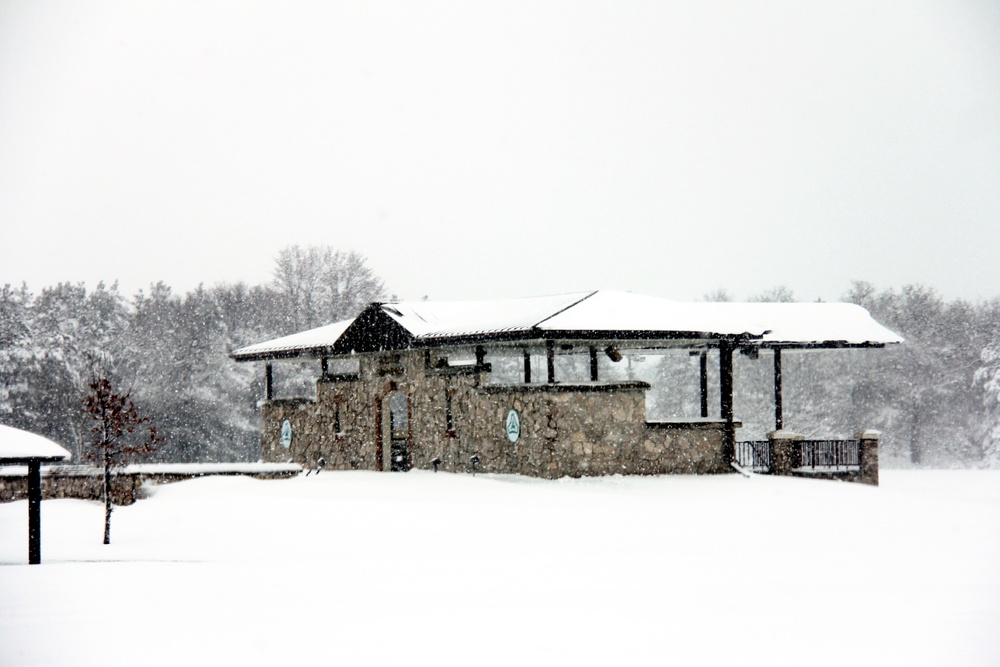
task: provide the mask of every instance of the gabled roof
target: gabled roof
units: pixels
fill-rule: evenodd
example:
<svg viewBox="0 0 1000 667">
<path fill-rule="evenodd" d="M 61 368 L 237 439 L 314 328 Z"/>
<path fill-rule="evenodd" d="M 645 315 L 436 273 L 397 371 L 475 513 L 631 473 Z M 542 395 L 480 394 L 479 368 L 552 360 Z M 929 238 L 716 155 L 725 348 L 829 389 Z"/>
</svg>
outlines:
<svg viewBox="0 0 1000 667">
<path fill-rule="evenodd" d="M 630 340 L 685 339 L 707 341 L 736 337 L 765 346 L 810 347 L 876 346 L 901 342 L 902 338 L 875 322 L 863 307 L 842 303 L 686 303 L 615 291 L 601 291 L 497 301 L 434 302 L 426 301 L 371 304 L 357 318 L 236 350 L 231 356 L 239 361 L 305 355 L 333 355 L 421 346 L 501 341 L 557 339 Z"/>
<path fill-rule="evenodd" d="M 597 292 L 581 292 L 568 294 L 517 299 L 481 301 L 432 302 L 428 301 L 385 304 L 381 307 L 385 312 L 414 336 L 421 339 L 480 336 L 529 332 L 540 327 L 546 320 L 577 306 L 593 296 Z"/>
</svg>

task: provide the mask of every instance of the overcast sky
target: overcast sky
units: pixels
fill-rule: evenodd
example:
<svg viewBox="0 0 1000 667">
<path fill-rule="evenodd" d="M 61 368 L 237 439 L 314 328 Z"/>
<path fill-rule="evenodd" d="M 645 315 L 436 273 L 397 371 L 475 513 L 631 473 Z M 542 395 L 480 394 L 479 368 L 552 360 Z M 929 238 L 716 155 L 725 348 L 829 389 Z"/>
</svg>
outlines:
<svg viewBox="0 0 1000 667">
<path fill-rule="evenodd" d="M 289 244 L 325 244 L 362 253 L 400 298 L 474 299 L 614 288 L 678 299 L 696 299 L 720 287 L 740 298 L 782 284 L 804 300 L 839 298 L 857 278 L 884 288 L 920 281 L 950 297 L 1000 297 L 1000 2 L 669 2 L 396 2 L 88 1 L 2 0 L 0 4 L 0 284 L 26 281 L 33 290 L 61 281 L 120 280 L 126 294 L 160 279 L 181 292 L 203 283 L 269 281 L 276 251 Z"/>
</svg>

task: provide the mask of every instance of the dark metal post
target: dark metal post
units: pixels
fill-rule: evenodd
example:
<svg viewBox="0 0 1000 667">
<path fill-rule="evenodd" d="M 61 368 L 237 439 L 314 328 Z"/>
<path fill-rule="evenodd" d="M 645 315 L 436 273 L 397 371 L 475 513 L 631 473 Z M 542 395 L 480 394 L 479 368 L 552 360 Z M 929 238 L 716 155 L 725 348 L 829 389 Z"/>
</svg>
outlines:
<svg viewBox="0 0 1000 667">
<path fill-rule="evenodd" d="M 546 343 L 547 369 L 547 381 L 550 385 L 555 383 L 555 342 L 552 340 L 547 340 Z"/>
<path fill-rule="evenodd" d="M 531 384 L 531 355 L 529 349 L 524 349 L 523 353 L 524 367 L 524 384 Z"/>
<path fill-rule="evenodd" d="M 273 397 L 273 372 L 271 363 L 265 363 L 265 401 L 271 401 Z"/>
<path fill-rule="evenodd" d="M 709 415 L 708 377 L 707 351 L 701 351 L 699 356 L 700 374 L 700 397 L 701 417 L 706 419 Z"/>
<path fill-rule="evenodd" d="M 719 344 L 720 362 L 720 406 L 721 418 L 725 421 L 724 430 L 723 457 L 727 462 L 734 460 L 735 450 L 735 426 L 733 416 L 733 342 L 727 339 L 721 339 Z"/>
<path fill-rule="evenodd" d="M 40 461 L 29 461 L 28 468 L 28 486 L 29 560 L 29 564 L 39 564 L 41 560 L 41 494 Z"/>
<path fill-rule="evenodd" d="M 596 382 L 598 381 L 598 363 L 597 348 L 593 346 L 589 347 L 590 361 L 590 377 L 591 381 Z"/>
<path fill-rule="evenodd" d="M 782 373 L 781 348 L 774 348 L 773 352 L 774 358 L 774 389 L 775 411 L 775 430 L 783 430 L 783 413 L 782 390 Z"/>
</svg>

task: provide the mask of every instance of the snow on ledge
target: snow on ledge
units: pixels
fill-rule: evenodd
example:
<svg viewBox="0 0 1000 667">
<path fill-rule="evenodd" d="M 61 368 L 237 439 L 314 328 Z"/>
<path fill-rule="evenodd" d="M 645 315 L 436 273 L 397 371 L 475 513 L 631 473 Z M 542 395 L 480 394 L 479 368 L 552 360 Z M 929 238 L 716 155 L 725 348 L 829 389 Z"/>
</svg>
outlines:
<svg viewBox="0 0 1000 667">
<path fill-rule="evenodd" d="M 148 475 L 163 474 L 190 475 L 235 474 L 286 473 L 300 473 L 302 469 L 301 465 L 290 463 L 271 463 L 259 462 L 247 463 L 232 462 L 228 463 L 153 463 L 129 465 L 120 470 L 127 474 L 144 474 Z"/>
</svg>

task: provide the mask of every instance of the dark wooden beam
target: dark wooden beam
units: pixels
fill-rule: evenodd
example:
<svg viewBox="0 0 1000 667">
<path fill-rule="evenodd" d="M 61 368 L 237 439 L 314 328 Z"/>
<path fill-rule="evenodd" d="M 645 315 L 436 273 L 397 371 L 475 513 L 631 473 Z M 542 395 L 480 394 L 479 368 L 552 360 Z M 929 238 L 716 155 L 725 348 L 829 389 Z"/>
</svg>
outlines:
<svg viewBox="0 0 1000 667">
<path fill-rule="evenodd" d="M 555 383 L 555 341 L 550 339 L 546 341 L 547 373 L 547 381 L 550 385 Z"/>
<path fill-rule="evenodd" d="M 599 380 L 598 363 L 598 349 L 594 346 L 590 346 L 589 350 L 590 360 L 590 377 L 591 381 L 596 382 Z"/>
<path fill-rule="evenodd" d="M 783 430 L 783 424 L 782 371 L 781 348 L 774 348 L 773 352 L 774 364 L 774 390 L 775 412 L 775 430 Z"/>
<path fill-rule="evenodd" d="M 732 341 L 728 339 L 721 339 L 719 344 L 720 364 L 720 406 L 721 418 L 725 421 L 724 430 L 723 455 L 724 460 L 729 461 L 734 460 L 735 452 L 735 427 L 733 415 L 733 354 L 734 346 Z"/>
<path fill-rule="evenodd" d="M 539 343 L 544 340 L 587 341 L 606 341 L 618 344 L 631 341 L 664 340 L 682 340 L 701 341 L 706 344 L 713 345 L 717 335 L 700 332 L 668 331 L 605 330 L 555 330 L 531 328 L 522 330 L 415 338 L 398 349 L 405 349 L 409 347 L 428 347 L 459 346 L 498 342 L 532 342 Z M 351 349 L 338 342 L 336 348 L 330 351 L 330 355 L 349 354 Z M 241 361 L 249 361 L 264 357 L 263 355 L 249 356 L 244 355 L 236 358 Z"/>
<path fill-rule="evenodd" d="M 41 560 L 41 494 L 40 461 L 34 460 L 28 463 L 28 501 L 29 545 L 29 564 L 39 564 Z"/>
<path fill-rule="evenodd" d="M 530 384 L 532 379 L 531 370 L 531 355 L 529 350 L 526 347 L 523 351 L 524 375 L 524 384 Z"/>
<path fill-rule="evenodd" d="M 270 402 L 273 398 L 273 371 L 271 363 L 265 363 L 265 400 Z"/>
<path fill-rule="evenodd" d="M 708 418 L 709 414 L 708 374 L 708 368 L 707 351 L 704 350 L 699 353 L 699 368 L 700 390 L 700 410 L 702 418 Z"/>
</svg>

